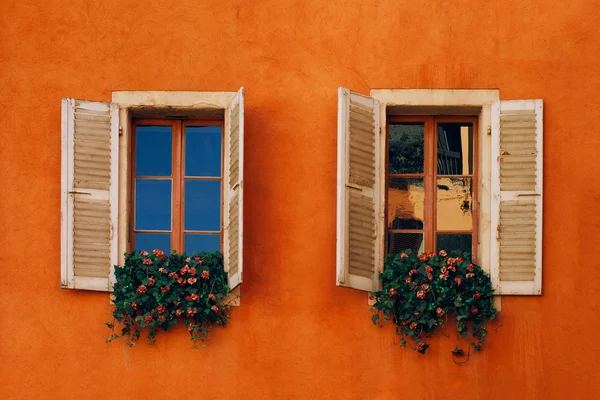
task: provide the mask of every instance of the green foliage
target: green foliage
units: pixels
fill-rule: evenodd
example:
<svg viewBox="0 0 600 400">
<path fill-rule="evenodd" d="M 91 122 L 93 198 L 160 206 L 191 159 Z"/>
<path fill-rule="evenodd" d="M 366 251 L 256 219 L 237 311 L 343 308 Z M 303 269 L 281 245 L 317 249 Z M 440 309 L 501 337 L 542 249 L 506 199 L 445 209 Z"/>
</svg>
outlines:
<svg viewBox="0 0 600 400">
<path fill-rule="evenodd" d="M 372 323 L 381 326 L 381 320 L 392 320 L 396 327 L 396 332 L 401 338 L 401 344 L 406 347 L 408 337 L 414 344 L 414 350 L 424 354 L 429 346 L 425 339 L 435 333 L 447 320 L 449 314 L 457 318 L 457 332 L 462 336 L 471 336 L 474 340 L 471 345 L 475 351 L 479 351 L 487 333 L 486 324 L 495 317 L 497 311 L 493 305 L 493 291 L 489 276 L 478 266 L 470 263 L 470 253 L 454 254 L 448 255 L 443 249 L 437 254 L 433 253 L 416 255 L 410 249 L 401 253 L 390 255 L 385 260 L 384 272 L 380 275 L 383 285 L 383 290 L 371 294 L 377 299 L 373 307 Z M 380 318 L 381 313 L 385 318 Z"/>
<path fill-rule="evenodd" d="M 204 253 L 191 257 L 174 253 L 167 255 L 159 250 L 155 250 L 150 254 L 143 251 L 139 253 L 135 252 L 126 255 L 124 267 L 115 266 L 116 281 L 113 292 L 115 308 L 113 312 L 114 321 L 105 323 L 112 331 L 107 343 L 123 335 L 131 347 L 140 338 L 142 329 L 147 329 L 147 337 L 150 344 L 154 344 L 158 329 L 166 331 L 176 325 L 178 321 L 184 320 L 195 346 L 198 339 L 205 343 L 208 333 L 213 325 L 225 325 L 229 319 L 230 304 L 224 302 L 229 290 L 227 283 L 227 275 L 224 271 L 222 254 L 218 252 L 212 253 Z M 122 324 L 121 335 L 115 334 L 115 321 Z"/>
</svg>

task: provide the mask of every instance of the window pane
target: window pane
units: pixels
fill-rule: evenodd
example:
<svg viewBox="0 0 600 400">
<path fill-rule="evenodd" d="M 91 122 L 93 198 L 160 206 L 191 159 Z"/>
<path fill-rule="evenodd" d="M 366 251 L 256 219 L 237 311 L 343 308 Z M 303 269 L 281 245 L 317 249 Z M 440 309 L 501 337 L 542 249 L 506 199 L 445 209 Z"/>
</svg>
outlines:
<svg viewBox="0 0 600 400">
<path fill-rule="evenodd" d="M 185 180 L 184 213 L 184 225 L 186 230 L 211 231 L 220 231 L 221 205 L 221 180 Z"/>
<path fill-rule="evenodd" d="M 389 178 L 388 191 L 388 228 L 393 229 L 423 229 L 424 207 L 424 182 L 422 178 Z"/>
<path fill-rule="evenodd" d="M 445 250 L 448 252 L 455 251 L 472 253 L 472 234 L 437 234 L 437 251 L 441 250 Z"/>
<path fill-rule="evenodd" d="M 437 130 L 437 162 L 439 175 L 469 175 L 473 173 L 473 127 L 471 123 L 439 123 Z"/>
<path fill-rule="evenodd" d="M 204 251 L 209 252 L 220 251 L 220 244 L 221 236 L 217 234 L 185 234 L 184 241 L 184 251 L 189 255 L 193 254 L 197 254 Z"/>
<path fill-rule="evenodd" d="M 135 236 L 136 251 L 145 251 L 150 252 L 155 249 L 161 250 L 168 254 L 169 254 L 171 249 L 170 242 L 170 234 L 159 234 L 141 233 L 137 233 Z"/>
<path fill-rule="evenodd" d="M 472 178 L 437 178 L 437 230 L 461 230 L 463 231 L 472 229 L 472 206 L 473 202 L 472 195 Z"/>
<path fill-rule="evenodd" d="M 221 150 L 222 130 L 222 126 L 186 126 L 185 131 L 185 176 L 196 176 L 221 177 L 221 162 L 222 154 Z"/>
<path fill-rule="evenodd" d="M 135 143 L 136 149 L 136 176 L 170 176 L 172 169 L 172 126 L 137 126 Z"/>
<path fill-rule="evenodd" d="M 136 179 L 135 196 L 135 230 L 171 230 L 171 180 Z"/>
<path fill-rule="evenodd" d="M 423 252 L 424 248 L 423 232 L 408 233 L 392 232 L 388 232 L 387 249 L 387 254 L 393 254 L 401 252 L 410 249 L 415 253 L 419 253 Z"/>
<path fill-rule="evenodd" d="M 424 123 L 390 123 L 389 128 L 388 157 L 388 173 L 393 174 L 416 173 L 424 173 Z"/>
</svg>

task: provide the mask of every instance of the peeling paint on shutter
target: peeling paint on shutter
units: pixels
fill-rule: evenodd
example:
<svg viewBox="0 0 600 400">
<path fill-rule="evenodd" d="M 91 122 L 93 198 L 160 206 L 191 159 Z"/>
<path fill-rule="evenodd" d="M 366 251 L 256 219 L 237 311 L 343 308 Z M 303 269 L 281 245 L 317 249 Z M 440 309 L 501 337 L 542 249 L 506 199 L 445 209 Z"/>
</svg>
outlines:
<svg viewBox="0 0 600 400">
<path fill-rule="evenodd" d="M 244 90 L 242 87 L 233 99 L 230 106 L 226 111 L 226 122 L 227 130 L 225 146 L 225 172 L 224 176 L 225 190 L 227 195 L 224 210 L 224 264 L 229 277 L 229 286 L 231 290 L 242 283 L 243 270 L 243 168 L 244 156 L 243 152 L 244 142 Z"/>
<path fill-rule="evenodd" d="M 340 87 L 339 92 L 338 119 L 338 193 L 337 216 L 337 285 L 350 287 L 362 290 L 371 291 L 378 289 L 380 264 L 379 242 L 382 238 L 378 232 L 380 228 L 379 219 L 381 212 L 379 204 L 381 179 L 380 175 L 381 159 L 379 151 L 380 145 L 379 103 L 375 100 Z"/>
<path fill-rule="evenodd" d="M 491 274 L 498 294 L 508 294 L 541 295 L 542 253 L 543 137 L 543 100 L 525 100 L 523 101 L 496 101 L 492 107 L 492 152 L 494 156 L 492 164 L 492 226 L 496 234 L 492 244 Z"/>
<path fill-rule="evenodd" d="M 114 103 L 91 102 L 72 99 L 62 99 L 62 173 L 61 246 L 61 286 L 65 288 L 110 291 L 114 282 L 114 266 L 117 261 L 117 246 L 118 184 L 118 105 Z"/>
</svg>

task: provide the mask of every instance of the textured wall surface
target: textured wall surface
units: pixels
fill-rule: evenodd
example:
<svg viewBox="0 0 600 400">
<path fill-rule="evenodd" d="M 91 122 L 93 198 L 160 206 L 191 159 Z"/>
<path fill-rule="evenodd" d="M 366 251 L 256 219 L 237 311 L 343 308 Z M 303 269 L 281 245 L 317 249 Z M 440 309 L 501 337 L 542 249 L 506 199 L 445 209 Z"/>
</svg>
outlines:
<svg viewBox="0 0 600 400">
<path fill-rule="evenodd" d="M 0 267 L 0 399 L 106 399 L 113 398 L 380 399 L 547 399 L 600 397 L 598 296 L 600 279 L 596 245 L 600 236 L 600 215 L 595 210 L 600 202 L 598 111 L 600 107 L 600 37 L 598 0 L 512 0 L 483 2 L 430 0 L 279 0 L 269 1 L 225 0 L 136 1 L 0 0 Z M 543 98 L 545 107 L 544 296 L 503 298 L 501 315 L 491 330 L 489 347 L 461 367 L 449 357 L 456 339 L 436 338 L 427 357 L 399 347 L 391 328 L 377 329 L 371 323 L 365 293 L 335 286 L 336 122 L 337 87 L 342 85 L 365 94 L 372 88 L 499 88 L 501 99 Z M 109 307 L 108 294 L 60 290 L 60 98 L 65 97 L 109 101 L 114 90 L 153 90 L 234 91 L 246 87 L 245 271 L 242 306 L 234 310 L 231 326 L 214 330 L 209 347 L 194 352 L 184 328 L 159 336 L 156 347 L 142 342 L 130 350 L 123 341 L 105 345 Z"/>
</svg>

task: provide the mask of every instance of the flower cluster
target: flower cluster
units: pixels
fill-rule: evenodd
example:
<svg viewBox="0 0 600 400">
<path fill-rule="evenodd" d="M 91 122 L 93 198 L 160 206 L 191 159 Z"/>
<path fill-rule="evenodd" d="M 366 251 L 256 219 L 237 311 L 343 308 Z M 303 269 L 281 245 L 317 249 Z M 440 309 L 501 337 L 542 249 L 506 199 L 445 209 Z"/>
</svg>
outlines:
<svg viewBox="0 0 600 400">
<path fill-rule="evenodd" d="M 406 345 L 406 336 L 415 343 L 414 349 L 424 354 L 429 346 L 425 339 L 435 332 L 447 319 L 448 315 L 455 315 L 458 321 L 457 330 L 461 336 L 473 336 L 475 340 L 472 344 L 475 351 L 480 350 L 487 332 L 486 323 L 494 318 L 496 314 L 492 297 L 493 291 L 489 276 L 478 266 L 471 263 L 469 253 L 448 255 L 443 249 L 438 254 L 432 253 L 413 254 L 409 249 L 402 253 L 390 255 L 385 260 L 384 272 L 380 275 L 383 286 L 383 290 L 371 294 L 376 301 L 372 309 L 373 313 L 372 321 L 381 327 L 380 314 L 384 321 L 392 320 L 396 327 L 396 331 L 401 337 L 401 344 Z"/>
<path fill-rule="evenodd" d="M 154 250 L 151 254 L 145 251 L 126 254 L 125 267 L 115 267 L 116 282 L 113 290 L 115 310 L 113 312 L 114 319 L 123 325 L 120 336 L 114 333 L 115 322 L 106 322 L 113 332 L 107 342 L 124 335 L 128 339 L 128 344 L 133 345 L 140 337 L 142 329 L 147 328 L 149 342 L 153 345 L 158 329 L 167 330 L 176 325 L 183 318 L 194 343 L 199 339 L 204 342 L 208 333 L 213 325 L 225 325 L 229 319 L 230 304 L 224 302 L 229 290 L 227 283 L 227 276 L 223 268 L 223 257 L 220 252 L 205 253 L 192 257 L 175 253 L 167 255 L 162 250 Z"/>
</svg>

